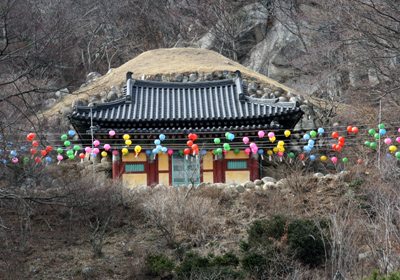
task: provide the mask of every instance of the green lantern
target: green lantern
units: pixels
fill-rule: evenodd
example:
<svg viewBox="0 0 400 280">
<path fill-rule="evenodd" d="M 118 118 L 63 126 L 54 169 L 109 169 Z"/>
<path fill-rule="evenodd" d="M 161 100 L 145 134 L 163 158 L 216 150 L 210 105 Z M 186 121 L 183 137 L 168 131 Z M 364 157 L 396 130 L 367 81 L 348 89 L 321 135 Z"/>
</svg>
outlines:
<svg viewBox="0 0 400 280">
<path fill-rule="evenodd" d="M 65 147 L 71 146 L 69 145 L 71 144 L 70 141 L 65 141 L 64 143 Z"/>
<path fill-rule="evenodd" d="M 230 145 L 227 143 L 226 142 L 223 146 L 223 147 L 225 150 L 226 151 L 230 151 Z"/>
<path fill-rule="evenodd" d="M 234 153 L 237 155 L 240 151 L 239 149 L 234 149 Z"/>
<path fill-rule="evenodd" d="M 371 136 L 372 136 L 377 132 L 373 129 L 371 129 L 368 131 Z"/>
<path fill-rule="evenodd" d="M 395 155 L 395 156 L 399 161 L 400 159 L 400 152 L 396 152 Z"/>
<path fill-rule="evenodd" d="M 183 155 L 183 149 L 180 149 L 179 152 L 180 155 Z"/>
<path fill-rule="evenodd" d="M 377 145 L 375 142 L 371 142 L 370 147 L 373 149 L 375 149 Z"/>
<path fill-rule="evenodd" d="M 78 151 L 80 148 L 80 146 L 78 145 L 76 145 L 72 148 L 76 151 Z"/>
<path fill-rule="evenodd" d="M 375 133 L 374 135 L 375 139 L 379 140 L 378 139 L 380 138 L 380 134 L 379 133 Z"/>
<path fill-rule="evenodd" d="M 348 158 L 344 158 L 341 160 L 345 163 L 347 163 L 349 161 Z"/>
<path fill-rule="evenodd" d="M 290 158 L 294 158 L 294 156 L 295 156 L 293 152 L 291 152 L 288 154 Z"/>
<path fill-rule="evenodd" d="M 385 125 L 383 124 L 379 124 L 378 128 L 379 126 L 379 129 L 384 129 L 385 127 Z"/>
<path fill-rule="evenodd" d="M 69 159 L 74 159 L 75 157 L 73 154 L 72 155 L 68 155 Z"/>
<path fill-rule="evenodd" d="M 364 144 L 366 145 L 364 146 L 370 147 L 371 143 L 370 141 L 366 141 Z"/>
<path fill-rule="evenodd" d="M 66 139 L 67 141 L 68 137 L 67 135 L 63 135 L 62 134 L 61 139 L 65 141 Z"/>
<path fill-rule="evenodd" d="M 215 144 L 219 144 L 220 143 L 220 139 L 219 138 L 215 138 L 214 141 Z"/>
<path fill-rule="evenodd" d="M 28 163 L 29 162 L 29 158 L 27 157 L 25 157 L 24 160 L 25 163 Z"/>
<path fill-rule="evenodd" d="M 59 154 L 63 153 L 63 149 L 62 148 L 58 148 L 57 151 L 58 155 Z"/>
<path fill-rule="evenodd" d="M 219 155 L 223 153 L 221 152 L 223 152 L 221 148 L 219 148 L 215 150 L 215 154 Z"/>
<path fill-rule="evenodd" d="M 311 131 L 310 134 L 311 137 L 315 137 L 317 134 L 317 132 L 315 131 Z"/>
<path fill-rule="evenodd" d="M 72 150 L 68 150 L 66 154 L 67 154 L 67 156 L 73 155 L 73 151 Z"/>
</svg>

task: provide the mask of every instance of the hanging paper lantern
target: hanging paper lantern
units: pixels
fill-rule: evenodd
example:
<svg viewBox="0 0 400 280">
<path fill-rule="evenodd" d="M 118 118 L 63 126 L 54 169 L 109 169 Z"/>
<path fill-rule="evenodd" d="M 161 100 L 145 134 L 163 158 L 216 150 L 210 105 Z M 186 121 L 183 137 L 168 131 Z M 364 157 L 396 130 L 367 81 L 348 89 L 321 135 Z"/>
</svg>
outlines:
<svg viewBox="0 0 400 280">
<path fill-rule="evenodd" d="M 357 127 L 353 127 L 352 130 L 352 131 L 355 135 L 357 133 L 359 129 Z"/>
<path fill-rule="evenodd" d="M 226 132 L 225 135 L 226 139 L 230 139 L 229 138 L 230 133 L 228 132 Z"/>
<path fill-rule="evenodd" d="M 397 137 L 396 140 L 396 142 L 400 143 L 400 137 Z"/>
<path fill-rule="evenodd" d="M 305 155 L 304 154 L 300 154 L 299 157 L 302 161 L 305 159 Z"/>
<path fill-rule="evenodd" d="M 41 158 L 40 160 L 40 157 L 35 157 L 35 161 L 36 163 L 40 162 Z"/>
<path fill-rule="evenodd" d="M 386 129 L 380 129 L 379 132 L 380 135 L 382 135 L 386 134 Z"/>
<path fill-rule="evenodd" d="M 126 155 L 128 153 L 128 149 L 127 148 L 123 148 L 121 151 L 123 155 Z"/>
<path fill-rule="evenodd" d="M 274 138 L 275 137 L 275 133 L 273 132 L 269 132 L 267 136 L 269 137 L 267 138 Z"/>
<path fill-rule="evenodd" d="M 33 147 L 38 147 L 39 143 L 37 141 L 33 141 L 32 144 Z"/>
<path fill-rule="evenodd" d="M 291 152 L 288 154 L 290 158 L 294 158 L 295 154 L 292 152 Z"/>
<path fill-rule="evenodd" d="M 128 147 L 132 144 L 132 141 L 130 140 L 126 140 L 125 143 Z"/>
<path fill-rule="evenodd" d="M 80 148 L 80 146 L 78 145 L 74 145 L 73 149 L 77 152 Z"/>
<path fill-rule="evenodd" d="M 80 153 L 79 156 L 81 160 L 81 163 L 83 163 L 85 156 L 85 154 L 84 153 Z"/>
<path fill-rule="evenodd" d="M 207 153 L 207 150 L 203 149 L 201 152 L 204 157 Z"/>
<path fill-rule="evenodd" d="M 128 134 L 124 134 L 126 135 L 123 135 L 123 139 L 126 140 L 130 139 L 130 136 Z"/>
<path fill-rule="evenodd" d="M 163 153 L 165 153 L 169 150 L 165 147 L 163 147 L 161 151 Z"/>
<path fill-rule="evenodd" d="M 325 162 L 327 158 L 326 156 L 321 156 L 320 160 L 321 158 L 321 161 Z"/>
<path fill-rule="evenodd" d="M 136 154 L 139 154 L 140 153 L 142 149 L 140 145 L 135 146 L 135 150 L 134 148 Z"/>
<path fill-rule="evenodd" d="M 182 156 L 184 154 L 183 151 L 183 149 L 181 149 L 177 152 Z"/>
<path fill-rule="evenodd" d="M 284 133 L 285 137 L 289 137 L 291 134 L 291 132 L 289 130 L 285 130 Z"/>
<path fill-rule="evenodd" d="M 245 152 L 248 156 L 249 154 L 250 156 L 251 150 L 250 148 L 246 148 L 245 151 Z"/>
<path fill-rule="evenodd" d="M 27 140 L 29 141 L 31 141 L 35 138 L 35 134 L 33 133 L 31 133 L 27 135 Z"/>
<path fill-rule="evenodd" d="M 377 132 L 373 129 L 371 129 L 367 132 L 372 136 Z"/>
<path fill-rule="evenodd" d="M 112 153 L 114 156 L 118 155 L 118 151 L 117 150 L 113 150 Z"/>
<path fill-rule="evenodd" d="M 375 136 L 374 134 L 375 139 L 379 140 L 378 139 L 380 138 L 380 134 L 379 133 L 375 133 Z"/>
<path fill-rule="evenodd" d="M 58 148 L 57 151 L 58 155 L 59 154 L 63 153 L 63 149 L 62 148 Z"/>
<path fill-rule="evenodd" d="M 100 145 L 100 141 L 99 140 L 95 140 L 93 143 L 94 146 L 96 147 Z"/>
<path fill-rule="evenodd" d="M 46 150 L 42 150 L 41 153 L 42 157 L 46 156 L 47 154 Z"/>
<path fill-rule="evenodd" d="M 332 135 L 333 138 L 337 138 L 339 136 L 338 132 L 333 132 Z"/>
<path fill-rule="evenodd" d="M 159 139 L 155 139 L 157 140 L 154 140 L 154 143 L 156 146 L 161 144 L 161 141 Z"/>
<path fill-rule="evenodd" d="M 25 163 L 27 163 L 31 160 L 27 157 L 25 157 L 24 160 Z"/>
<path fill-rule="evenodd" d="M 111 136 L 115 136 L 116 132 L 114 130 L 110 130 L 112 131 L 109 131 L 109 135 Z"/>
<path fill-rule="evenodd" d="M 104 148 L 107 152 L 111 147 L 109 144 L 105 144 L 104 147 Z"/>
<path fill-rule="evenodd" d="M 275 135 L 274 137 L 268 139 L 273 143 L 276 139 Z"/>
<path fill-rule="evenodd" d="M 236 148 L 235 150 L 234 148 L 234 153 L 237 155 L 240 151 L 240 150 Z"/>
<path fill-rule="evenodd" d="M 95 154 L 97 154 L 101 151 L 97 148 L 94 148 L 92 152 Z"/>
<path fill-rule="evenodd" d="M 396 152 L 395 156 L 399 161 L 400 159 L 400 152 Z"/>
<path fill-rule="evenodd" d="M 379 124 L 378 128 L 380 129 L 384 129 L 385 127 L 385 125 L 383 124 Z"/>
<path fill-rule="evenodd" d="M 348 158 L 346 158 L 346 157 L 341 160 L 345 163 L 347 163 L 349 161 Z"/>
<path fill-rule="evenodd" d="M 228 138 L 230 141 L 234 140 L 235 136 L 234 134 L 230 134 Z"/>
<path fill-rule="evenodd" d="M 393 145 L 389 147 L 389 149 L 391 152 L 392 153 L 396 151 L 397 149 L 397 147 Z"/>
<path fill-rule="evenodd" d="M 310 157 L 309 157 L 311 161 L 315 161 L 316 158 L 315 155 L 310 155 Z"/>
<path fill-rule="evenodd" d="M 11 151 L 10 154 L 11 156 L 16 157 L 17 156 L 17 152 L 15 151 Z"/>
<path fill-rule="evenodd" d="M 275 154 L 278 152 L 278 148 L 276 147 L 275 148 L 274 146 L 273 151 Z"/>
<path fill-rule="evenodd" d="M 393 141 L 389 138 L 385 138 L 387 139 L 384 139 L 384 143 L 388 145 Z"/>
<path fill-rule="evenodd" d="M 311 131 L 310 134 L 311 137 L 315 137 L 317 134 L 317 132 L 315 131 Z"/>
<path fill-rule="evenodd" d="M 353 126 L 352 128 L 352 126 L 348 126 L 347 129 L 348 133 L 352 133 Z"/>
<path fill-rule="evenodd" d="M 53 148 L 50 146 L 46 146 L 46 151 L 48 152 L 52 151 Z"/>
<path fill-rule="evenodd" d="M 318 128 L 318 132 L 320 135 L 324 133 L 325 132 L 324 128 Z"/>
<path fill-rule="evenodd" d="M 18 158 L 13 158 L 12 161 L 13 163 L 17 163 L 18 162 Z"/>
<path fill-rule="evenodd" d="M 147 156 L 150 156 L 152 152 L 151 150 L 146 150 L 145 152 Z"/>
<path fill-rule="evenodd" d="M 374 142 L 371 142 L 370 145 L 371 148 L 374 149 L 376 149 L 374 148 L 378 145 Z"/>
<path fill-rule="evenodd" d="M 249 138 L 247 137 L 243 137 L 243 139 L 242 139 L 245 145 L 246 144 L 249 142 Z M 400 137 L 399 136 L 399 138 L 400 138 Z"/>
<path fill-rule="evenodd" d="M 304 134 L 303 137 L 305 140 L 309 140 L 310 139 L 310 135 L 308 134 Z"/>
<path fill-rule="evenodd" d="M 192 147 L 193 143 L 193 142 L 194 141 L 191 140 L 187 141 L 187 145 L 188 147 Z"/>
<path fill-rule="evenodd" d="M 219 144 L 220 143 L 220 139 L 219 138 L 215 138 L 214 141 L 215 144 Z"/>
<path fill-rule="evenodd" d="M 165 140 L 166 136 L 164 134 L 160 134 L 159 137 L 159 138 L 161 141 Z"/>
<path fill-rule="evenodd" d="M 102 157 L 106 157 L 107 156 L 107 152 L 105 151 L 104 151 L 101 153 Z"/>
<path fill-rule="evenodd" d="M 370 147 L 371 143 L 370 141 L 366 141 L 365 140 L 364 145 Z M 400 141 L 400 136 L 399 139 Z"/>
<path fill-rule="evenodd" d="M 91 152 L 91 148 L 90 147 L 86 147 L 85 150 L 86 153 L 90 153 Z"/>
<path fill-rule="evenodd" d="M 172 155 L 174 151 L 171 149 L 170 148 L 167 152 L 170 157 Z"/>
<path fill-rule="evenodd" d="M 263 138 L 265 134 L 265 132 L 263 131 L 258 131 L 258 134 L 259 138 Z"/>
<path fill-rule="evenodd" d="M 67 156 L 73 155 L 73 151 L 72 150 L 68 150 L 66 154 L 67 154 Z"/>
<path fill-rule="evenodd" d="M 71 144 L 70 141 L 65 141 L 64 143 L 65 147 L 71 146 L 69 145 Z"/>
<path fill-rule="evenodd" d="M 37 150 L 36 152 L 36 149 L 31 149 L 30 152 L 32 155 L 36 154 Z"/>
<path fill-rule="evenodd" d="M 70 130 L 68 133 L 69 136 L 74 136 L 75 135 L 75 131 L 74 130 Z"/>
<path fill-rule="evenodd" d="M 198 138 L 197 134 L 192 134 L 192 139 L 190 140 L 194 141 Z"/>
<path fill-rule="evenodd" d="M 363 160 L 362 159 L 358 159 L 357 163 L 358 161 L 358 164 L 362 164 L 363 162 Z"/>
<path fill-rule="evenodd" d="M 332 157 L 331 160 L 334 164 L 335 163 L 337 162 L 337 158 L 336 157 Z"/>
</svg>

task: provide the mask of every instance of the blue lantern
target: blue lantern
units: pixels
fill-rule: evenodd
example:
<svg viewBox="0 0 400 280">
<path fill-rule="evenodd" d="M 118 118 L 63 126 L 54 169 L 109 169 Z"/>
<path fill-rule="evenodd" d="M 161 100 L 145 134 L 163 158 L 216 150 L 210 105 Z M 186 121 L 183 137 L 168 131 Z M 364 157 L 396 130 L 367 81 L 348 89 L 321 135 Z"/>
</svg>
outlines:
<svg viewBox="0 0 400 280">
<path fill-rule="evenodd" d="M 25 146 L 21 146 L 20 149 L 25 152 L 26 150 L 27 152 L 27 148 Z"/>
<path fill-rule="evenodd" d="M 13 151 L 10 152 L 10 155 L 14 157 L 18 156 L 17 155 L 17 152 L 13 150 Z"/>
<path fill-rule="evenodd" d="M 166 136 L 164 134 L 160 134 L 162 135 L 159 135 L 159 139 L 162 141 L 165 140 Z M 157 144 L 156 143 L 156 145 L 157 145 Z"/>
<path fill-rule="evenodd" d="M 319 127 L 318 132 L 320 135 L 324 133 L 325 132 L 324 128 L 320 128 Z"/>
<path fill-rule="evenodd" d="M 160 150 L 164 153 L 165 153 L 169 150 L 165 147 L 164 147 Z"/>
<path fill-rule="evenodd" d="M 310 135 L 308 134 L 304 134 L 303 138 L 306 140 L 309 140 L 310 139 Z"/>
<path fill-rule="evenodd" d="M 157 140 L 154 140 L 154 143 L 156 146 L 161 144 L 161 141 L 159 139 L 155 139 Z"/>
<path fill-rule="evenodd" d="M 207 154 L 207 150 L 203 149 L 201 152 L 203 156 Z"/>
<path fill-rule="evenodd" d="M 153 154 L 157 154 L 159 151 L 157 149 L 153 149 L 152 152 Z"/>
<path fill-rule="evenodd" d="M 75 131 L 73 130 L 69 130 L 68 135 L 70 136 L 74 136 L 75 135 Z"/>
<path fill-rule="evenodd" d="M 380 129 L 379 132 L 380 135 L 384 135 L 386 133 L 386 129 Z"/>
<path fill-rule="evenodd" d="M 46 161 L 49 162 L 53 161 L 52 160 L 51 157 L 46 157 Z"/>
<path fill-rule="evenodd" d="M 151 150 L 146 150 L 145 152 L 147 156 L 148 154 L 148 156 L 152 153 Z"/>
<path fill-rule="evenodd" d="M 228 139 L 232 141 L 235 137 L 234 134 L 229 134 Z"/>
<path fill-rule="evenodd" d="M 315 155 L 310 155 L 310 160 L 313 161 L 316 159 Z"/>
</svg>

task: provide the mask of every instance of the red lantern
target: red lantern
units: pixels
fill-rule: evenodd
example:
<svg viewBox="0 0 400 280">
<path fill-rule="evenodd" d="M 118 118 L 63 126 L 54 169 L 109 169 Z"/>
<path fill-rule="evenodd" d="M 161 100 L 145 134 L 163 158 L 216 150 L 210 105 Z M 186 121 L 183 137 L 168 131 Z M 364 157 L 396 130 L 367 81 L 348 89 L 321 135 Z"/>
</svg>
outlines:
<svg viewBox="0 0 400 280">
<path fill-rule="evenodd" d="M 344 142 L 343 143 L 345 142 L 345 138 L 341 136 L 341 137 L 338 138 L 339 143 L 340 142 Z"/>
<path fill-rule="evenodd" d="M 348 126 L 347 129 L 348 133 L 352 133 L 353 126 L 352 128 L 352 126 Z"/>
<path fill-rule="evenodd" d="M 305 155 L 304 154 L 300 154 L 299 157 L 302 161 L 303 160 L 305 159 Z"/>
<path fill-rule="evenodd" d="M 187 155 L 190 153 L 190 149 L 186 148 L 186 150 L 185 148 L 183 152 L 186 156 Z"/>
<path fill-rule="evenodd" d="M 199 149 L 196 149 L 195 152 L 196 154 L 199 153 Z"/>
<path fill-rule="evenodd" d="M 339 141 L 338 144 L 339 146 L 343 147 L 345 143 L 341 141 Z"/>
<path fill-rule="evenodd" d="M 358 128 L 357 127 L 353 127 L 352 130 L 353 133 L 357 133 L 358 132 Z"/>
<path fill-rule="evenodd" d="M 83 159 L 85 158 L 85 154 L 84 153 L 80 153 L 79 156 L 82 160 Z"/>
<path fill-rule="evenodd" d="M 31 149 L 30 152 L 32 155 L 36 154 L 37 150 L 36 152 L 36 149 Z"/>
<path fill-rule="evenodd" d="M 194 144 L 190 147 L 194 150 L 198 150 L 198 145 L 196 144 Z"/>
<path fill-rule="evenodd" d="M 363 162 L 363 160 L 362 159 L 358 159 L 357 163 L 358 161 L 358 164 L 362 164 Z"/>
<path fill-rule="evenodd" d="M 188 133 L 188 137 L 190 140 L 194 140 L 191 138 L 193 138 L 193 134 L 191 132 L 189 135 Z"/>
<path fill-rule="evenodd" d="M 52 148 L 51 146 L 47 146 L 46 149 L 47 152 L 49 152 L 53 149 Z"/>
<path fill-rule="evenodd" d="M 337 149 L 336 147 L 337 152 L 340 152 L 342 148 L 342 146 L 337 145 Z"/>
<path fill-rule="evenodd" d="M 40 158 L 39 157 L 35 157 L 35 161 L 36 163 L 40 162 Z"/>
<path fill-rule="evenodd" d="M 46 150 L 42 150 L 41 153 L 42 157 L 46 156 L 47 154 Z"/>
<path fill-rule="evenodd" d="M 193 141 L 189 140 L 188 142 L 187 140 L 187 145 L 190 147 L 192 147 L 193 143 Z"/>
<path fill-rule="evenodd" d="M 336 150 L 336 145 L 334 143 L 332 146 L 333 151 L 334 150 Z"/>
<path fill-rule="evenodd" d="M 332 135 L 333 138 L 337 138 L 339 136 L 338 132 L 333 132 Z"/>
<path fill-rule="evenodd" d="M 35 135 L 34 133 L 31 133 L 27 135 L 27 139 L 28 141 L 32 141 L 34 139 Z"/>
<path fill-rule="evenodd" d="M 194 141 L 198 138 L 197 134 L 193 134 L 192 139 Z"/>
<path fill-rule="evenodd" d="M 32 143 L 33 147 L 36 147 L 40 144 L 36 141 L 33 141 Z"/>
</svg>

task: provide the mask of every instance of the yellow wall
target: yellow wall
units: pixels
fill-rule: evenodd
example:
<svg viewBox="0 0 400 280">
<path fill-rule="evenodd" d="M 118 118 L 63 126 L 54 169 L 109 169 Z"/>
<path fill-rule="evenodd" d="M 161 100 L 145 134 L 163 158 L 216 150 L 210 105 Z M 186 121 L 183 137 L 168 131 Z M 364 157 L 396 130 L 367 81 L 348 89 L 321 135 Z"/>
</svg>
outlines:
<svg viewBox="0 0 400 280">
<path fill-rule="evenodd" d="M 213 172 L 203 172 L 203 182 L 204 182 L 208 183 L 206 182 L 214 183 L 213 178 Z"/>
<path fill-rule="evenodd" d="M 245 152 L 245 151 L 240 150 L 240 152 L 236 155 L 233 150 L 229 151 L 225 156 L 225 159 L 248 159 L 249 157 Z"/>
<path fill-rule="evenodd" d="M 158 156 L 158 170 L 161 171 L 168 171 L 169 169 L 169 158 L 168 154 L 162 154 Z"/>
<path fill-rule="evenodd" d="M 210 152 L 208 152 L 203 158 L 203 171 L 204 169 L 207 170 L 212 170 L 213 168 L 213 154 Z"/>
<path fill-rule="evenodd" d="M 169 173 L 159 173 L 159 184 L 162 184 L 166 186 L 169 186 Z"/>
<path fill-rule="evenodd" d="M 243 183 L 250 180 L 250 171 L 247 170 L 243 171 L 239 171 L 235 170 L 237 171 L 227 171 L 225 172 L 226 182 L 227 184 L 234 183 Z"/>
<path fill-rule="evenodd" d="M 134 188 L 143 186 L 147 186 L 147 174 L 143 173 L 139 174 L 123 174 L 123 182 L 127 188 Z"/>
<path fill-rule="evenodd" d="M 132 161 L 147 161 L 147 157 L 143 150 L 138 156 L 138 158 L 135 157 L 135 153 L 134 150 L 131 150 L 128 155 L 124 156 L 122 156 L 122 160 L 123 162 Z"/>
</svg>

